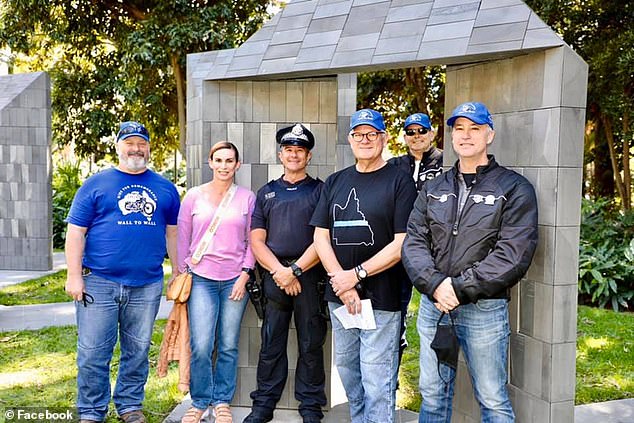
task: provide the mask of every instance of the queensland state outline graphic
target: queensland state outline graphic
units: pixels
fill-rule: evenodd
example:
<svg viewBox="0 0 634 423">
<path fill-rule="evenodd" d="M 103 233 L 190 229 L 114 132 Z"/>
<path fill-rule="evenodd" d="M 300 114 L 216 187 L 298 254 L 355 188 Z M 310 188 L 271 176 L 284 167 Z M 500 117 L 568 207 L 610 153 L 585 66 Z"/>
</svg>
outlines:
<svg viewBox="0 0 634 423">
<path fill-rule="evenodd" d="M 371 227 L 364 214 L 360 209 L 360 205 L 355 188 L 351 188 L 345 206 L 335 203 L 333 207 L 333 239 L 336 245 L 359 245 L 370 246 L 374 245 L 374 234 Z"/>
</svg>

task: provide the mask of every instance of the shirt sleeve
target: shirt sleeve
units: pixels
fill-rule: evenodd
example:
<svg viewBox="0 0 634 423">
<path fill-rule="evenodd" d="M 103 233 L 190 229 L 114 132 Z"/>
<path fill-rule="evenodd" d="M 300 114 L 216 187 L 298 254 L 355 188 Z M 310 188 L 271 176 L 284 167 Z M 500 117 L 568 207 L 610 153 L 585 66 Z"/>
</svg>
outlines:
<svg viewBox="0 0 634 423">
<path fill-rule="evenodd" d="M 95 187 L 93 182 L 95 178 L 89 178 L 84 183 L 77 191 L 74 198 L 68 215 L 65 222 L 81 227 L 88 228 L 91 226 L 96 214 L 96 208 L 94 204 L 94 199 L 96 196 Z"/>
<path fill-rule="evenodd" d="M 242 268 L 243 267 L 253 269 L 255 265 L 255 258 L 251 248 L 250 236 L 246 235 L 246 252 Z M 249 191 L 248 202 L 248 210 L 249 210 L 247 218 L 247 228 L 252 227 L 252 216 L 256 207 L 256 199 L 255 194 Z"/>
<path fill-rule="evenodd" d="M 264 206 L 264 198 L 267 185 L 266 185 L 259 190 L 258 189 L 257 197 L 255 201 L 255 205 L 251 219 L 250 229 L 267 229 L 267 219 L 265 215 Z"/>
<path fill-rule="evenodd" d="M 170 183 L 170 188 L 169 192 L 170 198 L 170 206 L 166 214 L 166 221 L 167 225 L 176 225 L 178 222 L 178 218 L 180 206 L 180 198 L 175 186 Z"/>
</svg>

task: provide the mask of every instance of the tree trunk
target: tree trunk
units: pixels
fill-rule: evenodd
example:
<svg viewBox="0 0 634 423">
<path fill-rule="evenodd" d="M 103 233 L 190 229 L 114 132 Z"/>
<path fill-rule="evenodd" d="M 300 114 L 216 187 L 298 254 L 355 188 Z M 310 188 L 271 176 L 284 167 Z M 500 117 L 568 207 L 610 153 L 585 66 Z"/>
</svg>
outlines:
<svg viewBox="0 0 634 423">
<path fill-rule="evenodd" d="M 625 210 L 626 195 L 623 182 L 618 166 L 615 147 L 614 142 L 614 137 L 612 125 L 610 118 L 606 114 L 601 114 L 603 126 L 608 144 L 610 156 L 614 177 L 618 191 L 620 197 L 622 201 L 622 206 Z"/>
<path fill-rule="evenodd" d="M 186 130 L 187 126 L 186 117 L 186 97 L 185 86 L 186 82 L 184 73 L 180 65 L 178 54 L 172 53 L 170 57 L 175 79 L 177 95 L 177 106 L 179 130 L 179 149 L 184 158 L 186 155 Z"/>
<path fill-rule="evenodd" d="M 623 117 L 623 153 L 622 157 L 623 171 L 623 181 L 625 197 L 623 200 L 623 204 L 624 210 L 630 210 L 632 205 L 631 190 L 630 155 L 629 118 L 629 116 L 626 112 Z"/>
</svg>

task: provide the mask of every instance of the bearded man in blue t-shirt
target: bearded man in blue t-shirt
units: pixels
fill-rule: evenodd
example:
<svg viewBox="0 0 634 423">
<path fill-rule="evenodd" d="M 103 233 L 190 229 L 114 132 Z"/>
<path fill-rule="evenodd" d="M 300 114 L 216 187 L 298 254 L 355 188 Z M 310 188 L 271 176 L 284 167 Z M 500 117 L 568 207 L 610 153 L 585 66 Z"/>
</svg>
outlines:
<svg viewBox="0 0 634 423">
<path fill-rule="evenodd" d="M 113 395 L 115 409 L 125 423 L 142 423 L 146 421 L 142 411 L 144 388 L 148 375 L 148 354 L 154 321 L 159 308 L 163 277 L 162 264 L 167 250 L 176 276 L 176 226 L 180 202 L 178 192 L 172 183 L 147 168 L 150 151 L 150 138 L 147 129 L 141 123 L 129 121 L 121 124 L 117 137 L 116 151 L 119 158 L 119 165 L 89 177 L 75 195 L 67 220 L 68 224 L 65 248 L 68 272 L 65 290 L 75 301 L 78 336 L 78 379 L 77 408 L 82 422 L 100 422 L 105 419 L 110 399 L 110 363 L 115 345 L 119 336 L 121 353 L 117 380 Z"/>
</svg>

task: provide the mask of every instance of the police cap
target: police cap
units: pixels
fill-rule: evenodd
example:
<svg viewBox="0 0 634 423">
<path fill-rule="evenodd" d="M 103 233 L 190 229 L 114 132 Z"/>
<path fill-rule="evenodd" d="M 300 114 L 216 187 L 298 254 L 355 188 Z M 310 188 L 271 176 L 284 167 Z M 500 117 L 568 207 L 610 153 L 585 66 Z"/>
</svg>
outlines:
<svg viewBox="0 0 634 423">
<path fill-rule="evenodd" d="M 277 131 L 276 136 L 277 143 L 281 145 L 292 145 L 304 147 L 310 150 L 314 147 L 315 142 L 314 135 L 306 127 L 299 123 L 295 124 L 295 125 L 283 128 Z"/>
</svg>

